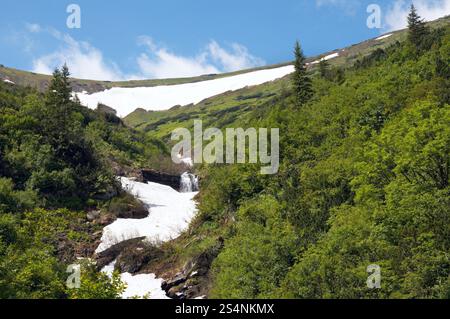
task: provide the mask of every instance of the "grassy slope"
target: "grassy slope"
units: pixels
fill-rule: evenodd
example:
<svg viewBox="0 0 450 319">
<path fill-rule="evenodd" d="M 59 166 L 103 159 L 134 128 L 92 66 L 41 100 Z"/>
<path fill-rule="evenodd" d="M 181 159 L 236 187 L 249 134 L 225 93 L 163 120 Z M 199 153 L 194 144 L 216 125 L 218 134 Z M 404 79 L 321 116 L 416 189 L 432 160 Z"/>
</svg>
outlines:
<svg viewBox="0 0 450 319">
<path fill-rule="evenodd" d="M 115 87 L 133 88 L 134 87 L 149 87 L 165 85 L 174 85 L 188 83 L 193 83 L 203 81 L 216 79 L 250 72 L 259 70 L 275 68 L 287 65 L 290 63 L 282 63 L 279 64 L 228 73 L 220 74 L 212 74 L 195 77 L 164 79 L 135 80 L 133 81 L 119 81 L 115 82 L 111 81 L 100 81 L 81 79 L 72 79 L 71 83 L 74 91 L 79 92 L 85 91 L 92 93 L 101 91 Z M 44 91 L 46 90 L 51 79 L 51 76 L 24 71 L 6 67 L 0 64 L 0 79 L 7 79 L 12 81 L 21 86 L 28 86 L 36 88 L 40 91 Z"/>
<path fill-rule="evenodd" d="M 161 138 L 168 139 L 172 130 L 179 127 L 191 128 L 193 124 L 193 119 L 203 119 L 205 124 L 213 124 L 214 127 L 220 128 L 228 124 L 233 123 L 238 119 L 241 124 L 245 118 L 245 114 L 263 104 L 268 102 L 273 99 L 281 96 L 290 86 L 289 75 L 276 81 L 223 94 L 207 99 L 196 105 L 190 105 L 183 107 L 175 107 L 169 110 L 163 111 L 147 111 L 139 109 L 127 116 L 124 120 L 126 124 L 132 127 L 150 132 L 154 136 Z M 353 65 L 356 61 L 378 49 L 383 49 L 390 46 L 396 42 L 405 40 L 407 34 L 406 30 L 395 31 L 390 37 L 381 40 L 371 39 L 340 50 L 336 50 L 308 59 L 309 62 L 315 61 L 332 53 L 339 52 L 339 57 L 329 60 L 330 65 L 336 67 L 345 67 Z M 433 27 L 439 27 L 450 22 L 450 17 L 446 17 L 429 23 Z M 310 67 L 312 73 L 316 73 L 319 65 L 315 64 Z"/>
</svg>

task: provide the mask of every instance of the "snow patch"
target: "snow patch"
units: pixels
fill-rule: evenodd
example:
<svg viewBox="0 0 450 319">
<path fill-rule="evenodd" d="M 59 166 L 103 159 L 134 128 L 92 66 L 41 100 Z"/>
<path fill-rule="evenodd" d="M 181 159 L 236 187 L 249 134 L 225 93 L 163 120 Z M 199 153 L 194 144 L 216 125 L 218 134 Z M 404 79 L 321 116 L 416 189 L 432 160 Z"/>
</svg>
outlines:
<svg viewBox="0 0 450 319">
<path fill-rule="evenodd" d="M 180 193 L 167 186 L 155 183 L 150 183 L 146 184 L 133 181 L 127 178 L 121 178 L 122 187 L 128 192 L 136 197 L 149 207 L 149 216 L 144 219 L 118 219 L 113 223 L 104 228 L 101 243 L 95 253 L 101 252 L 123 241 L 135 238 L 146 237 L 149 242 L 158 243 L 168 241 L 177 238 L 182 232 L 186 230 L 197 212 L 196 205 L 193 199 L 197 193 L 195 192 Z"/>
<path fill-rule="evenodd" d="M 127 286 L 125 290 L 122 294 L 122 299 L 128 299 L 138 297 L 138 298 L 161 299 L 169 299 L 161 288 L 163 281 L 162 279 L 157 279 L 154 274 L 145 274 L 133 275 L 129 273 L 121 273 L 121 279 Z M 101 271 L 105 273 L 110 277 L 112 277 L 116 261 L 106 266 Z"/>
<path fill-rule="evenodd" d="M 113 108 L 117 111 L 117 116 L 124 117 L 131 113 L 138 108 L 142 108 L 148 111 L 166 110 L 178 105 L 183 105 L 196 104 L 210 97 L 230 91 L 234 91 L 240 89 L 250 86 L 258 85 L 278 79 L 294 72 L 294 66 L 291 65 L 283 67 L 256 71 L 218 79 L 186 84 L 149 87 L 127 88 L 114 88 L 91 94 L 84 92 L 77 94 L 82 104 L 87 106 L 92 109 L 96 109 L 99 102 Z"/>
<path fill-rule="evenodd" d="M 197 211 L 196 204 L 193 199 L 198 192 L 180 193 L 167 186 L 155 183 L 144 184 L 122 177 L 120 180 L 124 189 L 131 194 L 140 200 L 149 207 L 149 217 L 140 220 L 132 219 L 118 219 L 112 224 L 104 228 L 101 243 L 95 252 L 101 252 L 122 241 L 135 238 L 146 237 L 149 242 L 164 242 L 175 238 L 188 228 Z M 133 275 L 129 273 L 121 273 L 121 280 L 128 286 L 122 296 L 123 300 L 134 297 L 156 299 L 169 299 L 162 288 L 163 280 L 156 278 L 156 274 L 145 274 Z M 115 261 L 105 267 L 101 270 L 110 276 L 114 273 Z"/>
<path fill-rule="evenodd" d="M 339 53 L 337 52 L 335 53 L 333 53 L 322 58 L 311 63 L 309 64 L 317 64 L 321 62 L 321 61 L 325 61 L 335 58 L 339 57 Z"/>
<path fill-rule="evenodd" d="M 10 84 L 15 85 L 15 82 L 12 81 L 8 79 L 3 79 L 3 82 Z"/>
<path fill-rule="evenodd" d="M 387 34 L 382 36 L 381 36 L 375 39 L 376 40 L 382 40 L 388 38 L 394 34 Z"/>
</svg>

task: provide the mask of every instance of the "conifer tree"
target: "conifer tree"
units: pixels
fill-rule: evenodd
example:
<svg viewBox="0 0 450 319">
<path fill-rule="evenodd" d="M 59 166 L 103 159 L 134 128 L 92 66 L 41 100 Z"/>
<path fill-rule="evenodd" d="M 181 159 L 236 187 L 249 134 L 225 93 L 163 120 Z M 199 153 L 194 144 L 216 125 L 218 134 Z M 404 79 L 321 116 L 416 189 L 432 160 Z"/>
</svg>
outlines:
<svg viewBox="0 0 450 319">
<path fill-rule="evenodd" d="M 70 74 L 67 65 L 64 65 L 61 70 L 57 69 L 55 70 L 46 95 L 46 103 L 45 126 L 47 130 L 47 136 L 51 139 L 50 143 L 54 145 L 61 146 L 61 144 L 66 143 L 78 134 L 76 131 L 77 122 L 74 118 L 75 104 L 72 100 L 72 91 L 69 78 Z"/>
<path fill-rule="evenodd" d="M 416 49 L 420 49 L 428 32 L 427 28 L 424 21 L 418 14 L 416 9 L 414 5 L 411 5 L 410 12 L 408 16 L 408 23 L 409 33 L 408 37 L 409 41 L 413 44 Z"/>
<path fill-rule="evenodd" d="M 311 81 L 307 73 L 306 66 L 306 59 L 304 55 L 299 42 L 297 40 L 294 51 L 295 57 L 295 63 L 294 61 L 295 71 L 293 77 L 293 83 L 295 92 L 297 99 L 298 105 L 303 105 L 307 103 L 311 98 L 313 94 L 312 86 Z"/>
<path fill-rule="evenodd" d="M 329 64 L 327 60 L 322 59 L 319 64 L 319 71 L 322 78 L 327 78 L 329 74 Z"/>
</svg>

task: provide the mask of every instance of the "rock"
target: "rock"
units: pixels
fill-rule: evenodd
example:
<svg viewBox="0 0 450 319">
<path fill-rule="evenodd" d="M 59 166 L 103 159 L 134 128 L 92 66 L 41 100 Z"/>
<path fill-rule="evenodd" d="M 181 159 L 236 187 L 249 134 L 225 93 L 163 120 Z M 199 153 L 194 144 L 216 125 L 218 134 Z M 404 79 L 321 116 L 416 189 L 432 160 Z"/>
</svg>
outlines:
<svg viewBox="0 0 450 319">
<path fill-rule="evenodd" d="M 116 263 L 116 268 L 122 273 L 129 272 L 127 273 L 135 274 L 139 272 L 142 268 L 151 262 L 157 260 L 163 256 L 163 252 L 162 250 L 147 243 L 142 241 L 131 244 L 118 255 Z"/>
<path fill-rule="evenodd" d="M 116 115 L 117 113 L 117 111 L 111 107 L 104 104 L 99 103 L 96 110 L 99 112 L 107 114 Z"/>
<path fill-rule="evenodd" d="M 220 237 L 217 241 L 216 245 L 210 248 L 188 262 L 183 269 L 183 271 L 162 284 L 162 289 L 166 291 L 167 295 L 171 298 L 176 299 L 193 299 L 197 297 L 207 295 L 208 290 L 210 285 L 208 275 L 213 261 L 218 256 L 224 245 L 224 240 Z"/>
<path fill-rule="evenodd" d="M 142 219 L 148 217 L 149 213 L 149 210 L 143 205 L 137 206 L 129 205 L 127 209 L 122 211 L 118 212 L 117 216 L 118 218 L 129 219 Z"/>
<path fill-rule="evenodd" d="M 98 222 L 101 226 L 105 226 L 109 225 L 115 221 L 117 217 L 111 214 L 105 214 L 101 216 Z"/>
<path fill-rule="evenodd" d="M 216 245 L 205 251 L 196 257 L 192 259 L 189 263 L 186 264 L 184 268 L 184 272 L 190 275 L 195 273 L 195 276 L 202 276 L 206 275 L 209 271 L 213 261 L 218 255 L 223 247 L 224 242 L 223 238 L 219 238 Z"/>
<path fill-rule="evenodd" d="M 87 213 L 86 217 L 89 222 L 92 222 L 100 218 L 101 212 L 102 211 L 96 210 L 92 211 L 91 211 Z"/>
<path fill-rule="evenodd" d="M 180 187 L 181 177 L 178 175 L 173 175 L 160 172 L 153 170 L 150 169 L 146 170 L 142 170 L 142 174 L 144 182 L 152 182 L 161 184 L 172 187 L 174 189 L 178 191 L 179 191 Z"/>
<path fill-rule="evenodd" d="M 168 281 L 164 282 L 163 281 L 162 288 L 164 290 L 169 291 L 174 287 L 179 285 L 187 281 L 187 277 L 185 274 L 181 273 L 180 273 L 175 276 L 175 277 Z"/>
<path fill-rule="evenodd" d="M 145 237 L 140 237 L 142 238 L 137 238 L 125 241 L 122 242 L 111 247 L 110 248 L 95 255 L 94 258 L 96 260 L 97 266 L 99 270 L 113 261 L 117 259 L 120 254 L 124 251 L 128 250 L 130 247 L 134 247 L 145 239 Z"/>
</svg>

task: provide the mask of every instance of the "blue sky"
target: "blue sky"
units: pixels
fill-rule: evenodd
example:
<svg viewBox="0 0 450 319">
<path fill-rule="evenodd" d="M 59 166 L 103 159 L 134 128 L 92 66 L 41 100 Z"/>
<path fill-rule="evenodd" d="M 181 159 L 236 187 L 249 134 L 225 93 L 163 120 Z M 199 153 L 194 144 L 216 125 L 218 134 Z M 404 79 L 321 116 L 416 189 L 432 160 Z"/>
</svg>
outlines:
<svg viewBox="0 0 450 319">
<path fill-rule="evenodd" d="M 292 57 L 292 48 L 295 40 L 300 39 L 306 55 L 314 55 L 353 44 L 389 31 L 403 27 L 408 6 L 412 2 L 407 0 L 237 0 L 216 1 L 208 0 L 124 0 L 85 0 L 59 1 L 2 0 L 0 15 L 0 64 L 25 70 L 46 73 L 59 64 L 67 62 L 74 76 L 78 77 L 110 80 L 188 76 L 229 71 L 261 65 L 289 61 Z M 421 14 L 428 19 L 433 19 L 450 13 L 450 0 L 414 0 Z M 78 4 L 81 9 L 81 29 L 69 29 L 66 24 L 67 16 L 66 7 L 72 3 Z M 372 2 L 381 7 L 382 29 L 368 29 L 366 22 L 369 15 L 366 10 Z"/>
</svg>

